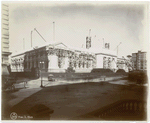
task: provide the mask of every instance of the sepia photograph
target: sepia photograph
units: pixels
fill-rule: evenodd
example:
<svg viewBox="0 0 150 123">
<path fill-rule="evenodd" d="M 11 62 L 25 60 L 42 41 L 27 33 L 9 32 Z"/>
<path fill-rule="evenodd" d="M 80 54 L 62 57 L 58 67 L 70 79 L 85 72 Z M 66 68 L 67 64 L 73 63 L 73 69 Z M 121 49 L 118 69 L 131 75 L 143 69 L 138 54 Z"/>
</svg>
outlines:
<svg viewBox="0 0 150 123">
<path fill-rule="evenodd" d="M 149 6 L 149 2 L 129 2 L 125 1 L 119 2 L 85 1 L 12 1 L 2 1 L 1 4 L 1 121 L 8 121 L 75 121 L 148 121 L 148 72 L 148 56 L 149 44 L 148 39 L 149 33 L 149 22 L 148 18 Z"/>
</svg>

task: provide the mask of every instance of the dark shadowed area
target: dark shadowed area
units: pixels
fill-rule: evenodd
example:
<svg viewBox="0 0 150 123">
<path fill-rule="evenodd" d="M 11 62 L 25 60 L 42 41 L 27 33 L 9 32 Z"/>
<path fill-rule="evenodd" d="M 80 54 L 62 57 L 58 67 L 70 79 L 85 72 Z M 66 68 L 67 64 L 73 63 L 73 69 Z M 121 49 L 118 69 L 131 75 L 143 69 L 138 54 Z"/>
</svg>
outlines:
<svg viewBox="0 0 150 123">
<path fill-rule="evenodd" d="M 2 104 L 6 106 L 4 107 L 3 108 L 2 119 L 10 119 L 9 115 L 11 111 L 12 112 L 16 112 L 19 116 L 25 115 L 29 115 L 29 113 L 30 109 L 36 105 L 42 104 L 49 108 L 50 112 L 51 110 L 54 112 L 48 115 L 51 120 L 72 120 L 70 119 L 79 120 L 89 120 L 89 118 L 92 120 L 103 120 L 107 119 L 112 120 L 146 120 L 146 108 L 147 87 L 143 86 L 136 85 L 130 84 L 132 85 L 124 85 L 112 84 L 105 82 L 103 82 L 97 83 L 90 82 L 86 83 L 82 83 L 70 84 L 47 87 L 46 87 L 34 94 L 24 99 L 20 102 L 12 107 L 7 107 L 7 103 L 12 97 L 13 93 L 8 95 L 7 93 L 3 93 L 3 102 Z M 122 117 L 122 119 L 119 117 L 98 117 L 94 116 L 94 114 L 89 112 L 95 112 L 99 110 L 103 107 L 110 107 L 109 105 L 117 102 L 118 101 L 123 101 L 126 100 L 133 100 L 140 101 L 144 102 L 144 106 L 142 107 L 142 111 L 144 111 L 141 117 L 137 116 L 132 116 L 130 113 L 130 117 Z M 125 113 L 126 116 L 129 113 Z M 34 120 L 32 119 L 27 119 L 30 120 Z M 88 114 L 86 113 L 90 113 L 90 115 Z M 24 118 L 24 120 L 28 120 L 26 119 Z M 34 117 L 36 114 L 35 112 Z M 18 120 L 20 120 L 19 117 Z M 7 101 L 6 99 L 7 96 Z"/>
</svg>

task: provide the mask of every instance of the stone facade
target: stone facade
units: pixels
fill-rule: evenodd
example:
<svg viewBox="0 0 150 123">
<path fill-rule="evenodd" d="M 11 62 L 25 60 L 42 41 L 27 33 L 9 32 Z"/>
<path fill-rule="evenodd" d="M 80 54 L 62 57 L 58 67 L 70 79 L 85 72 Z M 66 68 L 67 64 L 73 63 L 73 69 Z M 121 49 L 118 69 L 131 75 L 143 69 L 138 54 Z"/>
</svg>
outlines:
<svg viewBox="0 0 150 123">
<path fill-rule="evenodd" d="M 21 54 L 12 55 L 11 60 L 12 61 L 11 66 L 12 71 L 17 71 L 15 72 L 24 71 L 31 71 L 32 68 L 35 68 L 42 69 L 48 72 L 65 72 L 65 71 L 68 67 L 72 67 L 76 72 L 91 72 L 92 69 L 95 68 L 111 69 L 111 70 L 115 71 L 118 69 L 117 66 L 117 56 L 113 54 L 112 55 L 110 51 L 107 53 L 97 53 L 91 52 L 91 51 L 86 49 L 86 50 L 81 49 L 81 50 L 73 48 L 70 48 L 62 43 L 58 43 L 54 44 L 49 44 L 42 47 L 36 48 L 20 53 Z"/>
<path fill-rule="evenodd" d="M 85 69 L 92 68 L 94 67 L 96 62 L 94 61 L 96 60 L 94 54 L 81 52 L 82 51 L 76 51 L 63 46 L 64 47 L 59 47 L 60 44 L 62 45 L 62 43 L 56 45 L 50 45 L 40 48 L 35 49 L 33 50 L 27 51 L 21 54 L 13 55 L 11 61 L 11 67 L 12 71 L 22 71 L 23 68 L 25 72 L 26 71 L 31 71 L 32 68 L 36 68 L 48 70 L 48 71 L 54 69 L 68 69 L 66 68 L 71 67 L 74 69 Z"/>
</svg>

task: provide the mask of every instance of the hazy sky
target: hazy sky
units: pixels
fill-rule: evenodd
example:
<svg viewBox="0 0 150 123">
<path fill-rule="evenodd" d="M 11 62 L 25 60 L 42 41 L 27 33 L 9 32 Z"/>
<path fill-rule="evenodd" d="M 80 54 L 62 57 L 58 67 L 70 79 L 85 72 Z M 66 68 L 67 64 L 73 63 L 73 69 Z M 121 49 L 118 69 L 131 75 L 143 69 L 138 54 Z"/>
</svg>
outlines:
<svg viewBox="0 0 150 123">
<path fill-rule="evenodd" d="M 110 4 L 110 2 L 106 4 L 101 2 L 75 2 L 77 3 L 69 2 L 71 3 L 63 2 L 48 2 L 44 3 L 42 2 L 26 3 L 28 2 L 22 3 L 18 4 L 14 3 L 9 4 L 10 16 L 10 50 L 13 52 L 23 50 L 23 37 L 25 42 L 25 49 L 31 48 L 31 30 L 36 28 L 46 40 L 47 42 L 52 43 L 53 41 L 53 22 L 55 22 L 55 42 L 63 42 L 64 44 L 76 47 L 82 47 L 82 45 L 85 47 L 86 38 L 89 34 L 89 29 L 91 29 L 92 43 L 92 47 L 98 48 L 102 47 L 103 41 L 102 39 L 103 37 L 105 42 L 109 42 L 111 50 L 114 50 L 121 41 L 123 43 L 119 47 L 119 56 L 125 56 L 133 52 L 137 52 L 139 50 L 147 50 L 149 45 L 146 45 L 147 36 L 146 32 L 147 30 L 146 26 L 147 18 L 147 5 L 143 3 L 139 4 Z M 33 46 L 40 45 L 45 43 L 37 33 L 33 30 Z"/>
</svg>

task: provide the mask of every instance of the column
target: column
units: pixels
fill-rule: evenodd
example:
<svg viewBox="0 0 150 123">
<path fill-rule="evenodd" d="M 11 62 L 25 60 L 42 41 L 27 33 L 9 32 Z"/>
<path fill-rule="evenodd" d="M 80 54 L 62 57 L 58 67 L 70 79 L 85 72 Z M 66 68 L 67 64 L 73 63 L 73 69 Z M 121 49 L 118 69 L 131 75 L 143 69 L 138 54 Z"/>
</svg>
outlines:
<svg viewBox="0 0 150 123">
<path fill-rule="evenodd" d="M 84 69 L 88 68 L 87 67 L 87 64 L 85 60 L 84 65 Z"/>
<path fill-rule="evenodd" d="M 108 58 L 106 56 L 106 58 L 105 61 L 106 59 L 105 64 L 105 68 L 108 69 Z"/>
<path fill-rule="evenodd" d="M 32 59 L 30 62 L 30 70 L 32 67 Z"/>
<path fill-rule="evenodd" d="M 34 58 L 34 69 L 36 66 L 36 62 Z"/>
<path fill-rule="evenodd" d="M 88 68 L 91 68 L 92 64 L 91 66 L 91 60 L 88 60 Z"/>
<path fill-rule="evenodd" d="M 86 66 L 87 70 L 89 67 L 89 63 L 87 59 Z"/>
<path fill-rule="evenodd" d="M 26 65 L 27 70 L 29 68 L 29 64 L 27 60 Z"/>
<path fill-rule="evenodd" d="M 114 57 L 111 64 L 113 70 L 114 69 L 115 71 L 116 67 L 116 61 Z"/>
<path fill-rule="evenodd" d="M 83 62 L 81 60 L 80 65 L 80 69 L 83 69 Z"/>
<path fill-rule="evenodd" d="M 79 61 L 76 61 L 76 69 L 79 69 Z"/>
<path fill-rule="evenodd" d="M 65 62 L 63 68 L 66 69 L 69 67 L 69 58 L 67 57 L 65 57 L 64 62 Z"/>
</svg>

